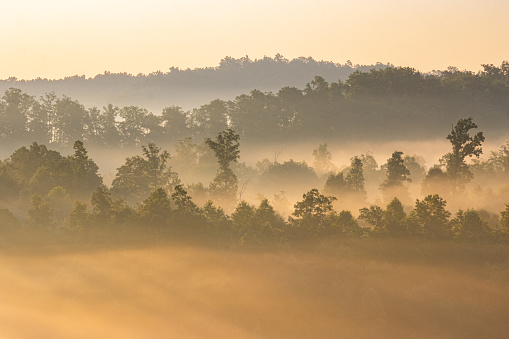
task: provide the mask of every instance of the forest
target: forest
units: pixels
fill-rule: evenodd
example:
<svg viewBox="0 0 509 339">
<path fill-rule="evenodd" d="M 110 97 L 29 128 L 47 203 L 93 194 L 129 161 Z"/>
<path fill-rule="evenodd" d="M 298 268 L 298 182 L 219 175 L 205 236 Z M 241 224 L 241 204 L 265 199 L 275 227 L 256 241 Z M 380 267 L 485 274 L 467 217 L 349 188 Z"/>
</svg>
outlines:
<svg viewBox="0 0 509 339">
<path fill-rule="evenodd" d="M 365 72 L 374 69 L 381 69 L 392 66 L 391 64 L 355 65 L 348 61 L 343 64 L 327 61 L 318 61 L 310 57 L 301 57 L 290 60 L 277 53 L 273 58 L 265 56 L 264 58 L 252 60 L 247 56 L 236 59 L 228 56 L 222 59 L 216 67 L 195 68 L 181 69 L 177 67 L 170 67 L 167 72 L 158 71 L 147 74 L 114 73 L 106 71 L 102 74 L 87 78 L 83 75 L 68 76 L 62 79 L 40 79 L 25 80 L 12 77 L 0 81 L 0 93 L 13 86 L 38 97 L 54 91 L 57 95 L 67 95 L 91 107 L 96 106 L 101 107 L 106 103 L 111 103 L 117 106 L 140 106 L 154 112 L 159 112 L 170 104 L 188 108 L 197 107 L 217 98 L 232 99 L 255 88 L 264 91 L 277 91 L 284 86 L 301 87 L 316 76 L 321 76 L 329 81 L 346 80 L 350 74 L 357 70 Z"/>
<path fill-rule="evenodd" d="M 283 163 L 266 159 L 257 163 L 257 170 L 239 162 L 240 135 L 230 128 L 220 132 L 213 138 L 206 138 L 203 145 L 209 149 L 208 155 L 188 138 L 179 141 L 180 153 L 175 155 L 185 180 L 170 165 L 170 153 L 151 142 L 142 146 L 142 154 L 126 158 L 125 164 L 119 167 L 110 188 L 104 184 L 96 163 L 89 156 L 83 142 L 77 139 L 73 144 L 74 153 L 68 157 L 35 142 L 28 147 L 22 146 L 0 165 L 0 200 L 5 207 L 0 210 L 3 239 L 20 238 L 35 234 L 65 241 L 79 241 L 100 240 L 105 230 L 116 234 L 112 239 L 151 239 L 196 238 L 219 244 L 258 246 L 285 244 L 306 239 L 348 237 L 415 237 L 435 240 L 504 241 L 509 238 L 509 205 L 507 199 L 509 164 L 509 143 L 484 161 L 476 160 L 482 154 L 483 132 L 476 132 L 477 124 L 469 117 L 458 121 L 446 138 L 451 144 L 451 151 L 443 156 L 440 163 L 427 171 L 413 158 L 396 150 L 380 169 L 371 155 L 352 156 L 350 167 L 340 170 L 334 167 L 326 144 L 321 144 L 313 151 L 314 161 L 313 166 L 291 160 Z M 447 208 L 447 201 L 470 204 L 475 200 L 482 201 L 481 192 L 473 190 L 473 200 L 469 201 L 466 188 L 476 175 L 505 183 L 497 192 L 487 191 L 485 200 L 490 202 L 491 209 L 459 208 L 453 217 Z M 309 185 L 324 183 L 323 187 L 312 187 L 292 207 L 284 189 L 302 183 Z M 194 172 L 211 165 L 211 153 L 216 163 L 216 175 L 209 183 L 189 182 Z M 366 177 L 370 170 L 370 180 L 378 178 L 377 184 L 382 196 L 379 202 L 386 205 L 367 204 Z M 252 178 L 258 191 L 256 205 L 241 198 Z M 422 199 L 412 200 L 408 185 L 413 179 L 420 179 Z M 280 190 L 271 201 L 259 192 L 268 187 Z M 239 184 L 239 174 L 251 172 L 251 178 Z M 492 209 L 498 206 L 502 207 L 498 216 Z M 467 163 L 470 157 L 477 161 Z"/>
<path fill-rule="evenodd" d="M 15 88 L 8 88 L 0 100 L 0 140 L 3 151 L 33 142 L 69 150 L 77 139 L 91 145 L 110 148 L 140 146 L 153 142 L 165 148 L 188 136 L 198 141 L 214 136 L 228 128 L 235 130 L 243 139 L 243 144 L 255 144 L 311 141 L 315 142 L 411 140 L 422 140 L 442 137 L 441 127 L 450 125 L 463 117 L 471 117 L 492 137 L 505 137 L 509 103 L 509 63 L 504 61 L 501 66 L 483 65 L 484 70 L 477 73 L 452 68 L 431 74 L 423 74 L 411 68 L 391 67 L 363 72 L 356 69 L 345 81 L 327 82 L 324 77 L 317 76 L 302 89 L 294 87 L 282 87 L 276 93 L 253 90 L 248 94 L 242 94 L 231 100 L 215 99 L 199 107 L 188 110 L 170 103 L 161 111 L 154 113 L 140 106 L 116 106 L 108 103 L 101 109 L 94 106 L 89 108 L 66 95 L 58 96 L 52 91 L 38 98 Z"/>
<path fill-rule="evenodd" d="M 0 101 L 0 316 L 0 336 L 9 338 L 322 338 L 507 338 L 509 329 L 506 317 L 509 300 L 509 142 L 506 128 L 509 116 L 509 63 L 486 65 L 477 73 L 455 69 L 430 73 L 382 64 L 366 69 L 351 65 L 324 64 L 302 59 L 290 61 L 269 59 L 255 61 L 226 59 L 219 68 L 188 70 L 140 76 L 106 74 L 90 79 L 75 77 L 53 82 L 70 92 L 56 95 L 56 87 L 41 95 L 35 85 L 52 81 L 38 79 L 29 84 L 11 79 Z M 96 99 L 108 103 L 102 109 L 86 106 L 67 95 L 88 85 L 93 96 L 117 80 L 151 92 L 143 82 L 161 83 L 153 96 L 163 99 L 165 109 L 154 111 L 135 105 L 120 106 L 98 94 Z M 218 98 L 191 109 L 172 104 L 171 86 L 188 82 L 188 86 L 218 86 Z M 265 87 L 228 98 L 216 77 L 234 77 L 248 86 L 247 71 L 279 87 L 262 92 Z M 279 77 L 307 64 L 306 86 L 301 89 L 263 78 L 272 71 Z M 383 157 L 364 145 L 384 145 Z M 332 80 L 316 69 L 337 71 Z M 208 73 L 211 82 L 202 81 Z"/>
</svg>

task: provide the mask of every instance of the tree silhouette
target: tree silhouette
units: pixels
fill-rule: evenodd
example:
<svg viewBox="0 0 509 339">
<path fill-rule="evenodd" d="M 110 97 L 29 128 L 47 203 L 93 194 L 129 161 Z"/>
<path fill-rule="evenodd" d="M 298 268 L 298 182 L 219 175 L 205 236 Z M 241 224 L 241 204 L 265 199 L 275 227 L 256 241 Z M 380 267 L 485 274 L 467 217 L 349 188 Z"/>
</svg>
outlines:
<svg viewBox="0 0 509 339">
<path fill-rule="evenodd" d="M 205 141 L 209 148 L 213 150 L 216 156 L 219 168 L 216 176 L 210 185 L 210 189 L 212 193 L 218 200 L 219 204 L 225 207 L 231 206 L 235 202 L 238 189 L 238 182 L 237 177 L 229 165 L 233 162 L 237 162 L 240 156 L 239 143 L 240 136 L 230 129 L 219 133 L 215 140 L 209 138 Z"/>
<path fill-rule="evenodd" d="M 473 137 L 469 135 L 469 130 L 477 128 L 471 117 L 464 119 L 460 119 L 447 137 L 452 146 L 452 152 L 446 155 L 446 167 L 448 176 L 452 179 L 455 187 L 454 188 L 458 190 L 463 190 L 465 184 L 471 180 L 473 176 L 469 170 L 465 160 L 466 157 L 479 157 L 482 152 L 481 144 L 485 139 L 482 132 L 478 132 Z"/>
</svg>

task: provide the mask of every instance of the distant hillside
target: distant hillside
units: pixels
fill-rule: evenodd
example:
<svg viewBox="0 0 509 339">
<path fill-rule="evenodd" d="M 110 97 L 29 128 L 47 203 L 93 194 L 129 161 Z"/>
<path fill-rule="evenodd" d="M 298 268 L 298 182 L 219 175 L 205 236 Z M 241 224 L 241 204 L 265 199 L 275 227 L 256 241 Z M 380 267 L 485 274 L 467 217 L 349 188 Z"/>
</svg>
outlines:
<svg viewBox="0 0 509 339">
<path fill-rule="evenodd" d="M 228 128 L 234 129 L 241 137 L 244 144 L 281 143 L 338 141 L 342 142 L 416 140 L 429 140 L 443 137 L 451 126 L 462 118 L 472 117 L 482 130 L 492 138 L 504 138 L 508 136 L 509 114 L 509 62 L 503 62 L 501 66 L 483 65 L 484 70 L 476 73 L 452 68 L 427 75 L 408 67 L 385 67 L 364 72 L 356 69 L 345 81 L 329 82 L 321 76 L 315 76 L 302 88 L 284 86 L 271 93 L 253 89 L 230 100 L 221 97 L 190 109 L 184 109 L 168 103 L 164 109 L 151 111 L 149 106 L 116 106 L 107 101 L 100 102 L 97 108 L 75 99 L 50 93 L 42 97 L 34 96 L 35 92 L 12 88 L 5 91 L 0 100 L 0 141 L 4 150 L 34 141 L 69 149 L 76 140 L 103 147 L 136 147 L 152 141 L 160 145 L 170 145 L 189 136 L 199 142 Z M 189 89 L 190 93 L 198 93 L 215 84 L 211 81 L 192 88 L 190 78 L 193 74 L 206 74 L 207 70 L 195 71 L 173 71 L 167 74 L 140 76 L 139 91 L 145 90 L 151 94 L 166 88 L 167 93 L 176 93 L 164 81 L 182 73 L 183 80 L 168 82 Z M 80 82 L 93 93 L 98 93 L 105 85 L 100 81 L 115 79 L 117 75 L 88 79 L 80 78 L 60 80 L 64 83 Z M 228 68 L 236 65 L 247 72 L 254 63 L 240 60 L 225 62 L 218 68 L 209 71 L 227 78 Z M 227 87 L 233 90 L 234 86 L 218 80 L 218 91 Z M 281 62 L 291 68 L 292 62 L 275 61 L 275 65 Z M 156 83 L 159 78 L 160 87 L 147 85 Z M 258 75 L 254 74 L 253 79 L 264 80 Z M 127 80 L 139 79 L 126 75 Z M 345 67 L 331 65 L 339 70 Z"/>
<path fill-rule="evenodd" d="M 9 88 L 18 88 L 35 96 L 41 96 L 52 91 L 59 96 L 65 95 L 77 100 L 88 107 L 96 106 L 101 108 L 108 103 L 119 106 L 137 105 L 156 113 L 161 112 L 163 108 L 173 105 L 181 106 L 187 109 L 200 106 L 217 98 L 225 100 L 233 99 L 238 95 L 248 92 L 255 88 L 263 92 L 276 91 L 286 86 L 302 87 L 317 75 L 330 82 L 344 81 L 356 70 L 365 72 L 374 69 L 383 69 L 392 65 L 378 63 L 374 65 L 354 65 L 349 62 L 342 64 L 326 61 L 317 61 L 310 57 L 301 57 L 291 60 L 286 59 L 279 54 L 274 57 L 252 60 L 247 57 L 237 59 L 229 57 L 222 59 L 218 66 L 183 70 L 173 67 L 167 72 L 158 71 L 147 75 L 143 74 L 134 75 L 125 73 L 114 73 L 106 72 L 91 78 L 77 75 L 55 80 L 46 79 L 20 80 L 13 78 L 0 81 L 0 92 L 2 93 Z"/>
</svg>

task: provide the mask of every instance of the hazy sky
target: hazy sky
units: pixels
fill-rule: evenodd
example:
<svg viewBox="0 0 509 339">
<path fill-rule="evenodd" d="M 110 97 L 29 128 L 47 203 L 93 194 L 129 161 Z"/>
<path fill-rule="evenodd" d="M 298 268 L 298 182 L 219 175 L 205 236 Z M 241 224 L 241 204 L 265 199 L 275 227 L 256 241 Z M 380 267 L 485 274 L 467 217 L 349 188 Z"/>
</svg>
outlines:
<svg viewBox="0 0 509 339">
<path fill-rule="evenodd" d="M 420 0 L 313 0 L 212 0 L 123 1 L 105 0 L 19 0 L 2 2 L 0 14 L 0 32 L 2 50 L 0 54 L 0 80 L 12 76 L 27 79 L 38 78 L 57 78 L 73 75 L 93 76 L 106 70 L 113 72 L 148 73 L 159 70 L 167 71 L 169 67 L 191 68 L 217 65 L 224 56 L 241 57 L 247 55 L 253 59 L 280 53 L 289 59 L 301 56 L 342 63 L 348 60 L 361 64 L 381 62 L 404 66 L 412 66 L 424 71 L 443 69 L 451 65 L 464 69 L 479 70 L 481 62 L 498 64 L 509 58 L 509 44 L 507 38 L 509 31 L 509 0 Z"/>
</svg>

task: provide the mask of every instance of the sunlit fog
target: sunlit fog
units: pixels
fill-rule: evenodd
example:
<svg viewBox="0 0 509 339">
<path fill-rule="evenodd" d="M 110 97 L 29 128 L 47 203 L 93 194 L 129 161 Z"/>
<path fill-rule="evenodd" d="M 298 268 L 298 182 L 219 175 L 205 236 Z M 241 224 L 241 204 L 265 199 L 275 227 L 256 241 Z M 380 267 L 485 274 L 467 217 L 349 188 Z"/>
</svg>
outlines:
<svg viewBox="0 0 509 339">
<path fill-rule="evenodd" d="M 0 339 L 39 338 L 356 338 L 509 338 L 509 79 L 509 56 L 507 46 L 509 3 L 500 0 L 436 1 L 237 1 L 63 1 L 5 2 L 0 13 L 2 44 L 0 75 Z"/>
</svg>

